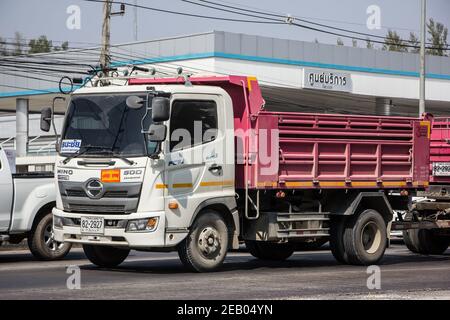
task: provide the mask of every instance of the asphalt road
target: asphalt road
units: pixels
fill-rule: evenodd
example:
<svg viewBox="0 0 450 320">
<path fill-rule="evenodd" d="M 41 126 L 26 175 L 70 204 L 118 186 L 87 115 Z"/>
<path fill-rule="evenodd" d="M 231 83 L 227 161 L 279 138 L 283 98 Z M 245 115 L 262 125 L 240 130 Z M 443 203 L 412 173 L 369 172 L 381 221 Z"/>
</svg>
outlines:
<svg viewBox="0 0 450 320">
<path fill-rule="evenodd" d="M 402 245 L 397 244 L 388 249 L 385 257 L 380 266 L 381 274 L 380 289 L 367 289 L 367 267 L 339 265 L 328 250 L 297 253 L 285 262 L 265 262 L 257 260 L 245 252 L 234 252 L 229 254 L 221 271 L 213 273 L 203 274 L 190 273 L 185 270 L 179 261 L 176 253 L 146 253 L 132 251 L 127 260 L 117 269 L 100 269 L 92 265 L 85 257 L 81 249 L 74 249 L 64 261 L 40 262 L 34 260 L 28 251 L 18 251 L 0 252 L 0 299 L 208 299 L 423 299 L 450 299 L 450 250 L 443 256 L 422 256 L 411 253 Z M 80 289 L 68 289 L 66 283 L 69 276 L 66 272 L 69 265 L 80 266 Z"/>
</svg>

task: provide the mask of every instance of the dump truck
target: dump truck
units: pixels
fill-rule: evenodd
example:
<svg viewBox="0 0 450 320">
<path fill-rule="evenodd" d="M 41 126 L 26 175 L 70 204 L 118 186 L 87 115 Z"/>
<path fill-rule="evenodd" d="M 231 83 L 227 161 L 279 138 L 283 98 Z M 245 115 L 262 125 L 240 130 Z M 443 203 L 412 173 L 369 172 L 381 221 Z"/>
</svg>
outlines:
<svg viewBox="0 0 450 320">
<path fill-rule="evenodd" d="M 421 118 L 287 112 L 274 111 L 266 102 L 256 77 L 229 76 L 128 77 L 119 85 L 107 85 L 106 79 L 73 91 L 68 105 L 57 156 L 55 174 L 57 198 L 53 212 L 54 236 L 57 241 L 81 244 L 90 261 L 99 267 L 114 267 L 123 262 L 131 250 L 156 251 L 177 251 L 184 265 L 196 272 L 214 271 L 221 266 L 229 249 L 236 249 L 243 242 L 254 257 L 265 260 L 285 260 L 299 249 L 328 241 L 334 257 L 344 264 L 369 265 L 380 263 L 389 242 L 390 230 L 402 230 L 408 249 L 421 254 L 443 254 L 450 242 L 450 173 L 449 120 L 425 114 Z M 40 124 L 47 131 L 50 127 L 52 110 L 44 109 Z M 393 223 L 393 215 L 401 211 L 409 214 Z M 415 203 L 412 197 L 423 197 L 426 201 Z"/>
</svg>

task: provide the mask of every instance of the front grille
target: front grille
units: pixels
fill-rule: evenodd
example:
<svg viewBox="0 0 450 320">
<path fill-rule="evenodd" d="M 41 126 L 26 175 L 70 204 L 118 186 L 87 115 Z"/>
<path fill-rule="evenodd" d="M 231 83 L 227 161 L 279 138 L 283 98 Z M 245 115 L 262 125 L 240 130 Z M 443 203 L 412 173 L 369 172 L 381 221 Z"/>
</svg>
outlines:
<svg viewBox="0 0 450 320">
<path fill-rule="evenodd" d="M 68 204 L 66 209 L 67 211 L 82 212 L 100 213 L 104 213 L 125 214 L 124 209 L 125 211 L 125 206 L 123 205 L 95 205 L 75 204 Z"/>
<path fill-rule="evenodd" d="M 107 191 L 103 196 L 103 197 L 110 198 L 121 198 L 128 197 L 128 192 L 126 191 Z M 138 197 L 138 194 L 135 195 L 130 197 Z"/>
<path fill-rule="evenodd" d="M 129 196 L 128 195 L 128 191 L 106 191 L 102 197 L 107 198 L 128 198 L 126 197 L 134 198 L 140 196 L 137 194 Z M 80 189 L 81 190 L 73 189 L 66 189 L 66 196 L 73 197 L 87 197 L 87 195 L 84 190 Z"/>
<path fill-rule="evenodd" d="M 67 181 L 59 181 L 59 185 L 64 209 L 70 212 L 79 213 L 95 213 L 128 214 L 137 210 L 142 184 L 141 182 L 135 183 L 104 183 L 101 196 L 97 199 L 93 199 L 88 196 L 85 189 L 86 185 L 86 182 Z"/>
<path fill-rule="evenodd" d="M 87 197 L 86 193 L 82 190 L 79 190 L 70 189 L 66 190 L 66 195 L 70 197 Z"/>
</svg>

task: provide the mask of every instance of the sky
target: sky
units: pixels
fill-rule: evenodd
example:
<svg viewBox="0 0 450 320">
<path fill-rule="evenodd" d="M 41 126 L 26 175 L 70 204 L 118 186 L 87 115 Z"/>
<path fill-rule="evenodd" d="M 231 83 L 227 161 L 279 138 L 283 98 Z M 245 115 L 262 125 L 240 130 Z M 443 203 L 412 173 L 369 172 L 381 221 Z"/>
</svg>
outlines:
<svg viewBox="0 0 450 320">
<path fill-rule="evenodd" d="M 420 0 L 298 0 L 294 1 L 282 0 L 249 0 L 245 1 L 233 0 L 211 0 L 224 4 L 283 14 L 289 14 L 312 21 L 347 29 L 384 36 L 389 28 L 397 31 L 406 38 L 410 31 L 418 33 L 420 22 Z M 102 3 L 94 3 L 81 0 L 0 0 L 0 37 L 12 38 L 17 30 L 27 40 L 43 35 L 54 41 L 69 41 L 69 47 L 83 47 L 101 43 Z M 228 22 L 181 16 L 142 9 L 138 9 L 138 41 L 217 30 L 275 37 L 295 40 L 312 41 L 316 39 L 322 43 L 336 43 L 336 37 L 287 25 L 265 25 L 249 23 Z M 255 19 L 214 10 L 177 0 L 123 0 L 130 3 L 137 1 L 138 4 L 163 9 L 196 14 L 243 19 Z M 125 15 L 111 17 L 111 43 L 116 44 L 134 41 L 134 9 L 127 6 Z M 428 0 L 427 15 L 450 27 L 450 0 Z M 380 9 L 380 29 L 369 30 L 366 22 L 369 16 L 366 11 L 373 4 Z M 66 12 L 70 6 L 77 6 L 80 10 L 79 28 L 69 29 L 66 24 L 71 15 Z M 351 45 L 351 39 L 343 39 L 346 45 Z M 114 9 L 118 10 L 119 6 L 115 4 Z M 366 46 L 363 42 L 358 46 Z"/>
</svg>

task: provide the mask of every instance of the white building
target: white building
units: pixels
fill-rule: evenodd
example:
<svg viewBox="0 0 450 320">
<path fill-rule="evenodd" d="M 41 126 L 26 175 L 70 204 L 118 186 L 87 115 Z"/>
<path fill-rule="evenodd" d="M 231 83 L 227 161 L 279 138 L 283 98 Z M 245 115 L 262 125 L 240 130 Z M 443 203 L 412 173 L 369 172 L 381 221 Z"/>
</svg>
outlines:
<svg viewBox="0 0 450 320">
<path fill-rule="evenodd" d="M 256 76 L 263 88 L 267 105 L 280 110 L 293 110 L 307 112 L 351 113 L 418 116 L 419 72 L 419 58 L 417 54 L 393 52 L 331 45 L 215 31 L 206 33 L 131 43 L 114 46 L 111 51 L 113 66 L 121 67 L 132 64 L 151 65 L 159 71 L 157 77 L 175 73 L 176 68 L 181 66 L 185 72 L 196 74 L 231 74 Z M 49 161 L 48 154 L 52 152 L 54 137 L 39 130 L 38 114 L 43 107 L 51 105 L 53 97 L 60 95 L 58 81 L 63 76 L 76 76 L 76 72 L 69 74 L 57 71 L 43 75 L 39 70 L 19 71 L 12 69 L 8 72 L 0 71 L 0 112 L 10 113 L 11 116 L 0 118 L 0 144 L 10 148 L 16 148 L 18 165 L 39 164 L 28 168 L 42 170 Z M 426 111 L 436 115 L 450 115 L 450 57 L 426 56 Z M 69 50 L 65 52 L 33 55 L 33 61 L 54 62 L 54 69 L 89 70 L 89 65 L 73 67 L 63 63 L 71 62 L 95 65 L 99 56 L 99 48 Z M 65 103 L 57 102 L 56 113 L 64 114 Z M 62 85 L 63 90 L 68 90 L 68 85 Z M 61 116 L 57 122 L 60 131 Z M 17 113 L 17 123 L 13 114 Z"/>
</svg>

